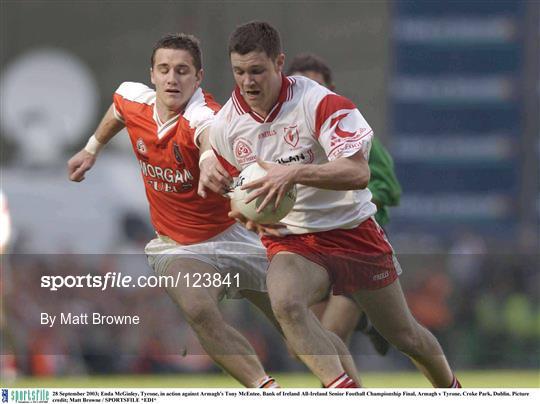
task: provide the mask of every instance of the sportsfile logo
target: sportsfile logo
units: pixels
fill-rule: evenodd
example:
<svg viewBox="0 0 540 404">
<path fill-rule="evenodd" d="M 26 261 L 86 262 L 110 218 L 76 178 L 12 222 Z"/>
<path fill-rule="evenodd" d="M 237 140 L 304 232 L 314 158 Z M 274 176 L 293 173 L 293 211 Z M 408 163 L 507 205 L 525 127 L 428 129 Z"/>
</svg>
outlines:
<svg viewBox="0 0 540 404">
<path fill-rule="evenodd" d="M 16 403 L 48 403 L 50 395 L 48 390 L 44 389 L 13 389 L 10 391 L 9 398 L 10 400 Z M 2 403 L 8 402 L 8 398 L 7 389 L 2 389 Z M 6 397 L 4 402 L 4 390 L 6 390 Z"/>
</svg>

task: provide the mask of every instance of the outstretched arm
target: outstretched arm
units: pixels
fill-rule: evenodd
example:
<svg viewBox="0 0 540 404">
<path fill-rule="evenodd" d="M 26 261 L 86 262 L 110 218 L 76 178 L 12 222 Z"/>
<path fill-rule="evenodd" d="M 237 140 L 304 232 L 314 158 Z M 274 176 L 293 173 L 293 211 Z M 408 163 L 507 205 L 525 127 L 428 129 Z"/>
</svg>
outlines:
<svg viewBox="0 0 540 404">
<path fill-rule="evenodd" d="M 72 157 L 68 162 L 68 176 L 71 181 L 79 182 L 85 179 L 85 174 L 95 163 L 98 153 L 125 125 L 114 116 L 114 106 L 111 105 L 98 126 L 94 134 L 90 138 L 86 146 Z"/>
</svg>

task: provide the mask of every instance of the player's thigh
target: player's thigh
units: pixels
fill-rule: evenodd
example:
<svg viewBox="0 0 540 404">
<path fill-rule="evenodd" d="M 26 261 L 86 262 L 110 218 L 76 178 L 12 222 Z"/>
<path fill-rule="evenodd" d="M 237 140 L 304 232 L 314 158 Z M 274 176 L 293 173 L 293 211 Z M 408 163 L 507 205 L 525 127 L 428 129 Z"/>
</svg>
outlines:
<svg viewBox="0 0 540 404">
<path fill-rule="evenodd" d="M 287 252 L 282 252 L 277 254 L 273 257 L 268 270 L 267 279 L 267 287 L 273 307 L 276 300 L 295 301 L 310 306 L 322 300 L 327 296 L 330 286 L 330 280 L 327 271 L 321 266 L 309 260 L 298 254 Z"/>
<path fill-rule="evenodd" d="M 383 288 L 375 290 L 360 290 L 353 296 L 365 312 L 377 330 L 388 339 L 395 339 L 415 331 L 417 324 L 409 309 L 400 284 L 399 278 L 391 284 Z"/>
<path fill-rule="evenodd" d="M 343 339 L 348 338 L 358 322 L 361 313 L 357 303 L 353 300 L 351 298 L 340 295 L 332 295 L 330 298 L 322 317 L 321 323 L 327 329 L 335 333 Z"/>
<path fill-rule="evenodd" d="M 167 292 L 186 314 L 192 313 L 202 310 L 209 310 L 210 308 L 217 307 L 218 302 L 224 294 L 224 285 L 216 285 L 211 281 L 217 270 L 210 264 L 201 260 L 179 256 L 170 260 L 163 272 L 163 275 L 175 280 L 175 283 L 166 287 Z"/>
</svg>

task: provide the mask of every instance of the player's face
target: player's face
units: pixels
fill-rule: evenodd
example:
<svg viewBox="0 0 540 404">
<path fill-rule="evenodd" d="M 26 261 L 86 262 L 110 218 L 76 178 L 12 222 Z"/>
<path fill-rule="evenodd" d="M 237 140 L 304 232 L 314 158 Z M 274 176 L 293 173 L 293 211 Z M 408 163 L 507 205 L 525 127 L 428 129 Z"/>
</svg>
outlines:
<svg viewBox="0 0 540 404">
<path fill-rule="evenodd" d="M 166 49 L 162 48 L 157 50 L 154 57 L 154 65 L 151 70 L 151 81 L 155 85 L 157 102 L 158 106 L 166 109 L 171 112 L 180 113 L 185 107 L 196 90 L 199 86 L 202 80 L 203 73 L 202 69 L 197 71 L 194 65 L 192 56 L 188 51 L 181 49 Z"/>
<path fill-rule="evenodd" d="M 282 53 L 274 60 L 267 56 L 265 52 L 261 51 L 253 51 L 244 55 L 236 53 L 231 53 L 230 57 L 234 78 L 242 93 L 244 99 L 250 107 L 258 112 L 268 113 L 276 102 L 281 88 L 281 74 L 284 63 L 285 57 Z"/>
</svg>

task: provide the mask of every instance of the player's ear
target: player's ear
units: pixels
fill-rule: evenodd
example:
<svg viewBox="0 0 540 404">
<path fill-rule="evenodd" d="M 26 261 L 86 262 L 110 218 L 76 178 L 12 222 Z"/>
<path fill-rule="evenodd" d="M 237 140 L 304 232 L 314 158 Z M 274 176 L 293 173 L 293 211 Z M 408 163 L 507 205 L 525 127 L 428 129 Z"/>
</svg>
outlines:
<svg viewBox="0 0 540 404">
<path fill-rule="evenodd" d="M 151 66 L 150 71 L 150 76 L 151 82 L 154 86 L 155 84 L 154 76 L 153 72 L 153 69 Z"/>
<path fill-rule="evenodd" d="M 201 84 L 204 76 L 204 70 L 202 68 L 196 73 L 196 77 L 197 81 L 196 82 L 198 88 Z"/>
<path fill-rule="evenodd" d="M 280 53 L 276 58 L 275 64 L 278 71 L 281 72 L 282 72 L 285 64 L 285 55 L 284 53 Z"/>
</svg>

